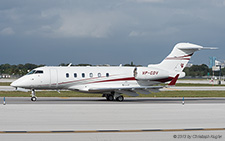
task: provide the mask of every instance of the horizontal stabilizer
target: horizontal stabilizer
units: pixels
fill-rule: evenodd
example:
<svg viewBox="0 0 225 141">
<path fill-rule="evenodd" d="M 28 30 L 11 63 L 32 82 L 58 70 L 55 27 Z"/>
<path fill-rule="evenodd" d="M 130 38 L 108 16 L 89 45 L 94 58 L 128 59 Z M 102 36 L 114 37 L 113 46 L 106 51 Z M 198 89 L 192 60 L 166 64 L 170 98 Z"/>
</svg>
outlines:
<svg viewBox="0 0 225 141">
<path fill-rule="evenodd" d="M 219 48 L 213 47 L 204 47 L 201 49 L 206 50 L 212 50 L 217 49 Z"/>
<path fill-rule="evenodd" d="M 200 46 L 198 47 L 179 47 L 179 49 L 184 50 L 212 50 L 217 49 L 219 48 L 211 47 L 204 47 Z"/>
</svg>

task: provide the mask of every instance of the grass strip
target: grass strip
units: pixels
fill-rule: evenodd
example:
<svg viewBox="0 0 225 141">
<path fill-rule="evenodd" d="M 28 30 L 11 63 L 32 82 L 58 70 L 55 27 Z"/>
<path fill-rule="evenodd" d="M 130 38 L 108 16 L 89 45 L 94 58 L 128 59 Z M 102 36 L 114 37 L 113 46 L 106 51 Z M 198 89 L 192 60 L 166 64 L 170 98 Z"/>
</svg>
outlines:
<svg viewBox="0 0 225 141">
<path fill-rule="evenodd" d="M 11 82 L 0 82 L 0 86 L 10 86 Z"/>
</svg>

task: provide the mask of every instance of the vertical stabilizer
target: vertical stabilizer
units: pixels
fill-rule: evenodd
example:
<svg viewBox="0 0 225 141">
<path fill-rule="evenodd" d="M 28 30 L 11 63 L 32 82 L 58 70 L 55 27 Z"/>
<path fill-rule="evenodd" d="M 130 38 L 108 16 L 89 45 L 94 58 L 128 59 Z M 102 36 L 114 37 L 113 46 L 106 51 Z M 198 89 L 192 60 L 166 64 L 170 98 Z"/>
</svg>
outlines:
<svg viewBox="0 0 225 141">
<path fill-rule="evenodd" d="M 172 70 L 178 72 L 182 72 L 185 67 L 193 54 L 196 51 L 203 49 L 203 47 L 201 46 L 189 43 L 179 43 L 177 44 L 176 44 L 171 53 L 159 64 L 158 65 L 160 68 L 168 70 Z"/>
</svg>

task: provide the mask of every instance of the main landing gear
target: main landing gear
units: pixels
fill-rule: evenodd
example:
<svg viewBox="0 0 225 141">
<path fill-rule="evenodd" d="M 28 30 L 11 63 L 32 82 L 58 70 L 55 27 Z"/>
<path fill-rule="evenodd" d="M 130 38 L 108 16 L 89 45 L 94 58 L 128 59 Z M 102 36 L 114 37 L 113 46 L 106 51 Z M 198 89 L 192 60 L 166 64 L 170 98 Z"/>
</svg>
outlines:
<svg viewBox="0 0 225 141">
<path fill-rule="evenodd" d="M 114 92 L 111 92 L 111 94 L 103 94 L 103 97 L 106 97 L 106 100 L 109 101 L 114 101 L 115 100 L 120 102 L 124 101 L 124 97 L 121 95 Z"/>
<path fill-rule="evenodd" d="M 37 101 L 37 98 L 35 94 L 35 90 L 33 89 L 32 88 L 31 95 L 31 101 Z"/>
<path fill-rule="evenodd" d="M 116 99 L 116 100 L 121 102 L 124 101 L 124 97 L 122 96 L 118 96 Z"/>
</svg>

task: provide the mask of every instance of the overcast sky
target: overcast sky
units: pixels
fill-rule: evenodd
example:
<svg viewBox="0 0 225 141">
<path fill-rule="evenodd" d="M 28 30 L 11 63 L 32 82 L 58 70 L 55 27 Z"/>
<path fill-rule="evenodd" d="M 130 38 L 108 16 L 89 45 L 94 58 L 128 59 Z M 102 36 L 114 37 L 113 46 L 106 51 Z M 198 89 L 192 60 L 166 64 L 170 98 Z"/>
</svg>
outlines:
<svg viewBox="0 0 225 141">
<path fill-rule="evenodd" d="M 209 64 L 209 56 L 215 56 L 220 60 L 225 60 L 225 0 L 0 0 L 0 64 L 8 63 L 13 64 L 21 64 L 28 63 L 52 65 L 57 65 L 61 63 L 69 63 L 78 64 L 82 63 L 99 64 L 107 64 L 116 65 L 130 63 L 132 60 L 135 64 L 146 65 L 161 62 L 170 52 L 176 43 L 183 42 L 188 42 L 206 46 L 219 47 L 219 50 L 197 52 L 191 59 L 191 63 L 198 64 Z"/>
</svg>

